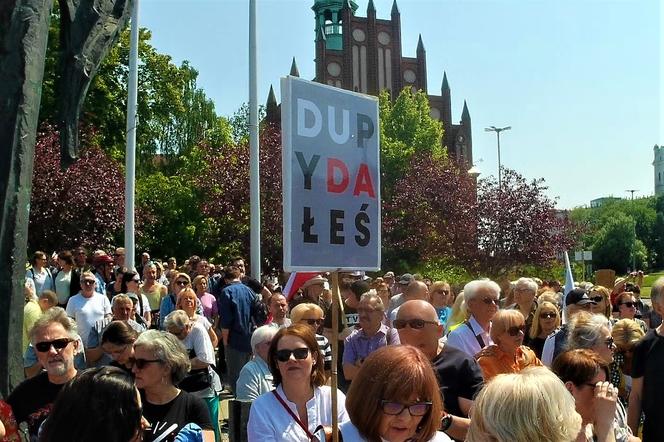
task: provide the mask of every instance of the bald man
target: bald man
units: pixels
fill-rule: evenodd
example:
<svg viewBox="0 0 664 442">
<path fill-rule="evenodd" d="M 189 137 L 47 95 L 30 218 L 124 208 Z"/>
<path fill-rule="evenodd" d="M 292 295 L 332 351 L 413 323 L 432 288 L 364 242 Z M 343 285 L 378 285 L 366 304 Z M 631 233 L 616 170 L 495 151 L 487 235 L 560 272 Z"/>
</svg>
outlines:
<svg viewBox="0 0 664 442">
<path fill-rule="evenodd" d="M 415 300 L 430 301 L 430 296 L 429 292 L 428 287 L 423 281 L 413 280 L 407 286 L 403 293 L 403 297 L 404 303 L 408 301 Z M 392 322 L 397 316 L 400 306 L 398 306 L 389 313 L 389 318 Z"/>
<path fill-rule="evenodd" d="M 459 440 L 465 439 L 470 421 L 467 417 L 475 396 L 483 387 L 482 372 L 475 360 L 462 351 L 448 345 L 443 344 L 440 339 L 443 335 L 444 328 L 439 322 L 435 308 L 429 302 L 422 300 L 410 300 L 401 305 L 392 324 L 398 331 L 401 343 L 419 348 L 431 361 L 437 375 L 447 414 L 442 419 L 440 429 L 453 438 Z"/>
</svg>

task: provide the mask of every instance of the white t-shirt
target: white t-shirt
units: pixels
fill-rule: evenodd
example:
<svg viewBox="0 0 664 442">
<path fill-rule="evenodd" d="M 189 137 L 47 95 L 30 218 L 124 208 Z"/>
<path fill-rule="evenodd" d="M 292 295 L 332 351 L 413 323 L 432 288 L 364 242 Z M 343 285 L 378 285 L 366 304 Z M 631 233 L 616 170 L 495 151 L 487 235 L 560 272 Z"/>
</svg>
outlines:
<svg viewBox="0 0 664 442">
<path fill-rule="evenodd" d="M 198 322 L 194 322 L 190 332 L 182 341 L 182 343 L 187 350 L 194 350 L 197 358 L 201 361 L 210 364 L 215 364 L 215 353 L 209 336 L 203 325 Z"/>
<path fill-rule="evenodd" d="M 103 320 L 104 316 L 112 314 L 110 302 L 106 296 L 95 292 L 91 297 L 87 298 L 80 293 L 70 298 L 67 304 L 66 311 L 67 315 L 75 320 L 77 325 L 77 330 L 83 341 L 84 347 L 88 348 L 88 339 L 90 331 L 97 321 Z"/>
<path fill-rule="evenodd" d="M 66 272 L 62 270 L 58 272 L 55 278 L 55 290 L 57 294 L 58 303 L 64 306 L 69 298 L 70 294 L 71 279 L 72 271 Z"/>
</svg>

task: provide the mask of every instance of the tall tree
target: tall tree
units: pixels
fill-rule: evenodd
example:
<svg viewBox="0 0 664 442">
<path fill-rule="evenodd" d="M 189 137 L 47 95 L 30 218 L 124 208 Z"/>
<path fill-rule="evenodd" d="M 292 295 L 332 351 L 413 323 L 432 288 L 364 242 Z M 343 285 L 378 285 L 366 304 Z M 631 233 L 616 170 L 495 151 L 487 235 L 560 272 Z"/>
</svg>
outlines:
<svg viewBox="0 0 664 442">
<path fill-rule="evenodd" d="M 632 257 L 632 253 L 636 244 L 635 221 L 629 216 L 621 212 L 618 212 L 601 227 L 596 236 L 593 248 L 593 262 L 596 268 L 609 268 L 614 270 L 618 273 L 625 273 L 631 265 Z"/>
<path fill-rule="evenodd" d="M 558 253 L 568 249 L 574 242 L 573 232 L 570 223 L 564 215 L 556 212 L 554 202 L 544 194 L 544 179 L 529 181 L 515 171 L 503 168 L 502 187 L 499 187 L 497 181 L 492 177 L 480 181 L 478 197 L 478 264 L 480 269 L 489 274 L 503 273 L 513 267 L 527 264 L 546 265 L 556 258 Z"/>
</svg>

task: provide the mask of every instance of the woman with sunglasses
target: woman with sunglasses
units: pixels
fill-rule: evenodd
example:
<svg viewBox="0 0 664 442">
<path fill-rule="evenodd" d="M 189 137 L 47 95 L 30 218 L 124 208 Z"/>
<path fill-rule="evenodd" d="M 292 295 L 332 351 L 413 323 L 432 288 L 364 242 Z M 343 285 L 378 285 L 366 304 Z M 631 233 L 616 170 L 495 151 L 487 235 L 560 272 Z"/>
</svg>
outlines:
<svg viewBox="0 0 664 442">
<path fill-rule="evenodd" d="M 543 347 L 547 337 L 559 327 L 561 322 L 560 314 L 557 307 L 552 302 L 544 301 L 539 303 L 538 307 L 536 311 L 527 337 L 524 341 L 525 345 L 533 350 L 538 359 L 541 358 Z"/>
<path fill-rule="evenodd" d="M 596 352 L 586 349 L 577 349 L 564 352 L 555 359 L 552 366 L 552 370 L 561 380 L 574 399 L 575 407 L 582 419 L 582 425 L 580 433 L 576 440 L 583 441 L 611 442 L 621 440 L 615 437 L 614 424 L 614 417 L 616 413 L 617 396 L 618 390 L 610 384 L 608 374 L 608 365 Z"/>
<path fill-rule="evenodd" d="M 175 271 L 171 271 L 169 275 L 172 281 L 170 285 L 168 295 L 163 298 L 161 302 L 159 315 L 160 319 L 159 328 L 163 330 L 164 328 L 163 322 L 165 317 L 173 311 L 177 309 L 177 297 L 181 290 L 191 287 L 191 279 L 188 274 Z"/>
<path fill-rule="evenodd" d="M 622 292 L 616 299 L 616 304 L 618 309 L 619 317 L 618 319 L 629 319 L 633 320 L 639 324 L 645 335 L 648 329 L 644 321 L 636 317 L 638 312 L 637 303 L 635 298 L 632 292 Z"/>
<path fill-rule="evenodd" d="M 143 433 L 143 441 L 147 442 L 167 440 L 172 440 L 182 428 L 189 424 L 197 424 L 202 430 L 204 442 L 214 442 L 212 419 L 204 401 L 195 395 L 184 391 L 176 386 L 185 378 L 191 366 L 187 352 L 176 336 L 166 332 L 153 330 L 149 330 L 140 334 L 134 345 L 134 355 L 132 371 L 135 377 L 135 383 L 140 392 L 143 406 L 143 415 L 150 425 Z"/>
<path fill-rule="evenodd" d="M 347 422 L 348 418 L 345 407 L 345 396 L 341 391 L 337 391 L 337 410 L 333 410 L 331 404 L 331 388 L 325 385 L 325 379 L 322 357 L 313 332 L 309 327 L 302 324 L 296 324 L 289 327 L 280 329 L 272 340 L 268 356 L 268 362 L 276 389 L 257 398 L 252 404 L 248 425 L 248 442 L 281 441 L 312 441 L 316 436 L 320 440 L 325 440 L 323 427 L 329 427 L 332 422 L 332 412 L 337 413 L 339 423 Z"/>
<path fill-rule="evenodd" d="M 194 278 L 192 284 L 194 290 L 203 310 L 203 314 L 216 330 L 218 328 L 219 316 L 218 307 L 216 299 L 212 294 L 208 292 L 209 284 L 209 278 L 203 275 L 199 275 Z"/>
<path fill-rule="evenodd" d="M 608 368 L 613 361 L 616 347 L 610 329 L 610 320 L 599 314 L 591 314 L 582 311 L 573 316 L 569 323 L 568 334 L 567 350 L 583 349 L 592 350 Z M 626 422 L 626 412 L 624 406 L 618 401 L 615 413 L 615 417 L 614 428 L 616 441 L 629 441 L 633 436 Z M 619 377 L 607 370 L 607 375 L 605 380 L 610 383 L 615 382 L 612 386 L 617 394 L 620 382 Z"/>
<path fill-rule="evenodd" d="M 292 324 L 302 324 L 306 325 L 315 333 L 315 337 L 324 362 L 324 369 L 327 377 L 329 377 L 329 372 L 331 371 L 332 355 L 331 345 L 326 337 L 317 333 L 324 321 L 324 313 L 321 307 L 312 303 L 302 303 L 295 306 L 290 313 Z"/>
<path fill-rule="evenodd" d="M 145 327 L 149 328 L 151 323 L 152 317 L 148 299 L 145 295 L 141 294 L 140 285 L 141 281 L 139 276 L 136 271 L 131 270 L 124 273 L 123 272 L 122 281 L 120 289 L 120 293 L 127 294 L 135 303 L 134 308 L 135 314 L 143 319 Z"/>
<path fill-rule="evenodd" d="M 379 348 L 367 357 L 350 387 L 346 401 L 346 407 L 351 421 L 341 424 L 340 429 L 344 441 L 383 441 L 388 442 L 423 441 L 451 441 L 444 433 L 436 431 L 440 424 L 443 413 L 443 407 L 436 376 L 427 357 L 415 347 L 402 345 Z"/>
<path fill-rule="evenodd" d="M 591 304 L 590 311 L 594 314 L 601 314 L 610 319 L 612 316 L 612 308 L 610 300 L 610 290 L 602 286 L 593 286 L 589 292 L 589 298 L 597 304 Z"/>
<path fill-rule="evenodd" d="M 499 310 L 493 318 L 490 332 L 491 338 L 494 344 L 484 348 L 475 357 L 482 370 L 485 382 L 502 373 L 516 373 L 529 366 L 542 366 L 541 362 L 530 348 L 523 345 L 525 333 L 525 320 L 520 310 Z"/>
</svg>

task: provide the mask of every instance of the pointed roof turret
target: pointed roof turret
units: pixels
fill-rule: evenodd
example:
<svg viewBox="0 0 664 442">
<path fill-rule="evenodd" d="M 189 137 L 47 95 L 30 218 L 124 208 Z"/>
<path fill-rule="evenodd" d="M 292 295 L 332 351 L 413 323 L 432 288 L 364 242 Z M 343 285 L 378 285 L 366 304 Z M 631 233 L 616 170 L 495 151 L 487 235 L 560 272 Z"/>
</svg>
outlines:
<svg viewBox="0 0 664 442">
<path fill-rule="evenodd" d="M 367 8 L 367 14 L 371 13 L 369 12 L 375 13 L 376 11 L 376 9 L 373 0 L 369 0 L 369 2 Z"/>
<path fill-rule="evenodd" d="M 400 14 L 397 4 L 397 0 L 394 0 L 393 3 L 391 11 L 391 15 L 396 15 Z"/>
<path fill-rule="evenodd" d="M 289 75 L 293 76 L 298 77 L 300 76 L 298 68 L 296 62 L 295 57 L 293 57 Z"/>
<path fill-rule="evenodd" d="M 267 101 L 266 103 L 266 107 L 270 107 L 272 105 L 277 105 L 277 102 L 275 93 L 272 85 L 271 84 L 270 88 Z"/>
<path fill-rule="evenodd" d="M 423 43 L 421 34 L 419 34 L 417 49 L 417 52 L 423 52 L 425 51 Z"/>
<path fill-rule="evenodd" d="M 464 100 L 464 106 L 463 108 L 461 120 L 464 121 L 468 121 L 470 120 L 470 116 L 466 100 Z"/>
<path fill-rule="evenodd" d="M 446 73 L 444 70 L 444 75 L 442 84 L 441 89 L 441 90 L 443 93 L 448 92 L 448 93 L 450 92 L 450 88 L 448 82 L 447 75 L 446 77 Z"/>
</svg>

